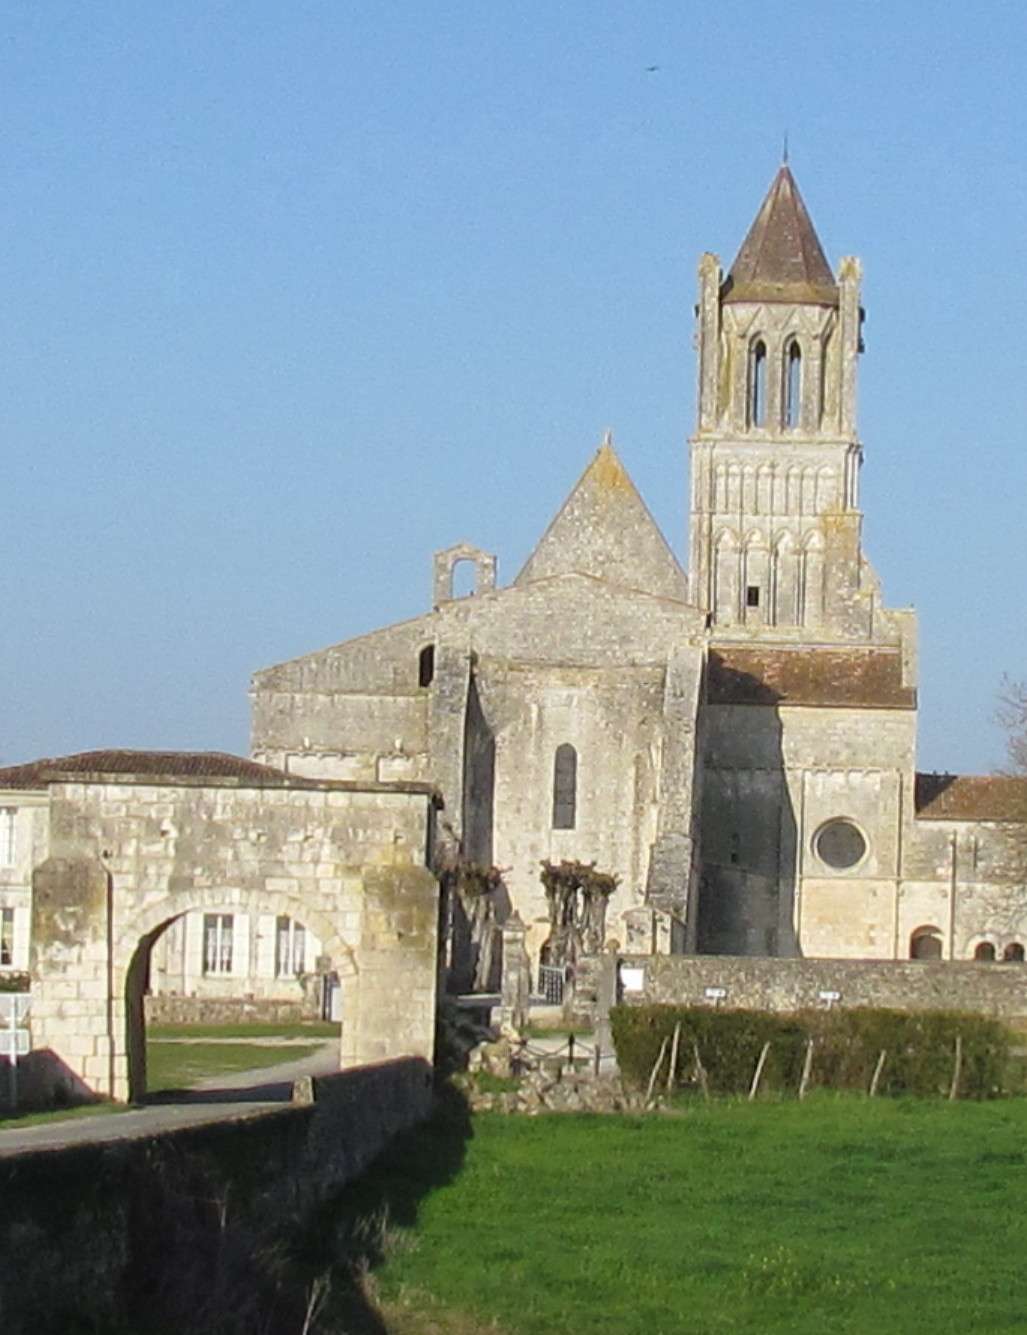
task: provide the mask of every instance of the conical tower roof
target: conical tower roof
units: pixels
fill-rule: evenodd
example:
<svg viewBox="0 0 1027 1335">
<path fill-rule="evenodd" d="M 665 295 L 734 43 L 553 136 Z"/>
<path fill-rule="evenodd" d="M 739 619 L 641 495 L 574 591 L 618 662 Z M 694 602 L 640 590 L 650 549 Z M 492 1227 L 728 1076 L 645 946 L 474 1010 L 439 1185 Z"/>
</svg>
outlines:
<svg viewBox="0 0 1027 1335">
<path fill-rule="evenodd" d="M 688 601 L 687 579 L 616 453 L 609 433 L 514 582 L 517 586 L 574 572 L 615 584 L 682 601 Z"/>
<path fill-rule="evenodd" d="M 784 301 L 836 305 L 839 298 L 837 284 L 790 169 L 785 162 L 779 169 L 730 270 L 724 285 L 724 301 Z"/>
</svg>

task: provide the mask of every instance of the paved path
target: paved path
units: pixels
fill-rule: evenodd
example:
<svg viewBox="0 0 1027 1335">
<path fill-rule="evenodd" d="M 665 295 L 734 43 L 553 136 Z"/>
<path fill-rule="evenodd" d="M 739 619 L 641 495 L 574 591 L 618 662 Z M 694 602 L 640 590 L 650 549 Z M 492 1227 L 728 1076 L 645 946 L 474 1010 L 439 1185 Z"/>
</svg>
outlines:
<svg viewBox="0 0 1027 1335">
<path fill-rule="evenodd" d="M 141 1138 L 188 1126 L 209 1122 L 247 1118 L 276 1111 L 291 1102 L 294 1081 L 309 1076 L 326 1075 L 338 1070 L 338 1039 L 333 1039 L 303 1058 L 272 1066 L 207 1078 L 185 1091 L 154 1095 L 146 1106 L 123 1111 L 93 1114 L 31 1125 L 0 1128 L 0 1158 L 79 1144 Z"/>
</svg>

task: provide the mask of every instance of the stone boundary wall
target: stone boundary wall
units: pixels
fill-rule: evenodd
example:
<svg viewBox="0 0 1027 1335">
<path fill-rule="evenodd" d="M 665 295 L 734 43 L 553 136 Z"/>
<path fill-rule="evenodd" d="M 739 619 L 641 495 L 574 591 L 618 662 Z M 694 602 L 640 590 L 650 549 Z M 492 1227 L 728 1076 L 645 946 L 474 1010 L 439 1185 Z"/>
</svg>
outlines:
<svg viewBox="0 0 1027 1335">
<path fill-rule="evenodd" d="M 146 1023 L 173 1024 L 230 1025 L 255 1023 L 266 1024 L 291 1024 L 320 1019 L 315 997 L 305 1000 L 287 1000 L 268 998 L 224 998 L 174 995 L 146 996 L 144 1002 Z"/>
<path fill-rule="evenodd" d="M 991 1016 L 1007 1022 L 1027 1022 L 1027 965 L 994 963 L 755 958 L 726 956 L 619 956 L 617 1001 L 621 1004 L 715 1005 L 733 1009 L 755 1009 L 779 1012 L 825 1007 L 821 992 L 838 992 L 837 1007 L 882 1007 L 908 1011 L 931 1010 L 961 1010 Z M 597 991 L 604 960 L 587 960 L 586 978 L 578 976 L 582 989 Z M 725 988 L 726 995 L 719 1001 L 706 995 L 706 988 Z M 632 971 L 641 970 L 642 990 L 631 990 Z"/>
<path fill-rule="evenodd" d="M 303 1312 L 276 1281 L 291 1251 L 309 1232 L 316 1207 L 369 1166 L 395 1135 L 424 1120 L 432 1107 L 432 1072 L 421 1059 L 404 1059 L 315 1079 L 313 1104 L 141 1138 L 76 1145 L 63 1149 L 7 1154 L 0 1158 L 0 1329 L 7 1335 L 54 1335 L 73 1330 L 154 1330 L 282 1333 L 303 1329 Z"/>
</svg>

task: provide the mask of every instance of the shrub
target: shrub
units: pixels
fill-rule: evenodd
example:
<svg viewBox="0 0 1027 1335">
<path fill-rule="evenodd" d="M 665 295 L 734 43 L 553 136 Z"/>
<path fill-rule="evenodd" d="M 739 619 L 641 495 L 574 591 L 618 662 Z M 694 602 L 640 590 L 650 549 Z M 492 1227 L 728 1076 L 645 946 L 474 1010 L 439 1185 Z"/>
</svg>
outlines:
<svg viewBox="0 0 1027 1335">
<path fill-rule="evenodd" d="M 881 1051 L 886 1053 L 877 1091 L 883 1094 L 947 1095 L 951 1085 L 957 1036 L 962 1047 L 958 1091 L 960 1097 L 987 1098 L 1008 1089 L 1009 1034 L 999 1022 L 969 1013 L 932 1011 L 915 1013 L 881 1009 L 810 1011 L 781 1015 L 758 1011 L 666 1006 L 619 1006 L 611 1012 L 612 1033 L 621 1071 L 629 1082 L 640 1087 L 647 1082 L 665 1039 L 669 1048 L 676 1025 L 681 1024 L 676 1076 L 682 1083 L 695 1079 L 697 1052 L 706 1071 L 710 1091 L 731 1094 L 747 1093 L 764 1043 L 770 1044 L 760 1088 L 782 1091 L 798 1089 L 808 1041 L 814 1042 L 810 1084 L 826 1088 L 868 1090 Z"/>
</svg>

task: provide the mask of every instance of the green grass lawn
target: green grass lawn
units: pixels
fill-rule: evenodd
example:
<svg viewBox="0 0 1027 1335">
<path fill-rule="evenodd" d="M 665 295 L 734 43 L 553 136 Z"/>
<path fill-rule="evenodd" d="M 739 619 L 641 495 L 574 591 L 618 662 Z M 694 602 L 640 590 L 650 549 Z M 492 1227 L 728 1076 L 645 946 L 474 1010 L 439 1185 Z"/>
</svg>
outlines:
<svg viewBox="0 0 1027 1335">
<path fill-rule="evenodd" d="M 449 1183 L 428 1191 L 433 1169 L 430 1131 L 419 1154 L 407 1144 L 402 1170 L 426 1178 L 416 1228 L 400 1237 L 378 1278 L 392 1330 L 420 1330 L 409 1313 L 434 1314 L 446 1325 L 454 1313 L 510 1335 L 914 1335 L 1027 1330 L 1027 1100 L 979 1104 L 820 1096 L 801 1102 L 715 1102 L 672 1116 L 476 1116 L 463 1164 Z"/>
<path fill-rule="evenodd" d="M 226 1039 L 303 1038 L 316 1042 L 338 1034 L 340 1027 L 338 1023 L 310 1021 L 290 1023 L 266 1023 L 211 1025 L 189 1024 L 148 1024 L 147 1029 L 147 1039 L 184 1039 L 189 1038 Z"/>
<path fill-rule="evenodd" d="M 187 1043 L 157 1043 L 147 1045 L 147 1085 L 150 1093 L 185 1088 L 202 1079 L 209 1077 L 264 1067 L 299 1059 L 316 1051 L 317 1044 L 307 1045 L 294 1043 L 277 1045 L 222 1042 L 194 1046 Z"/>
</svg>

